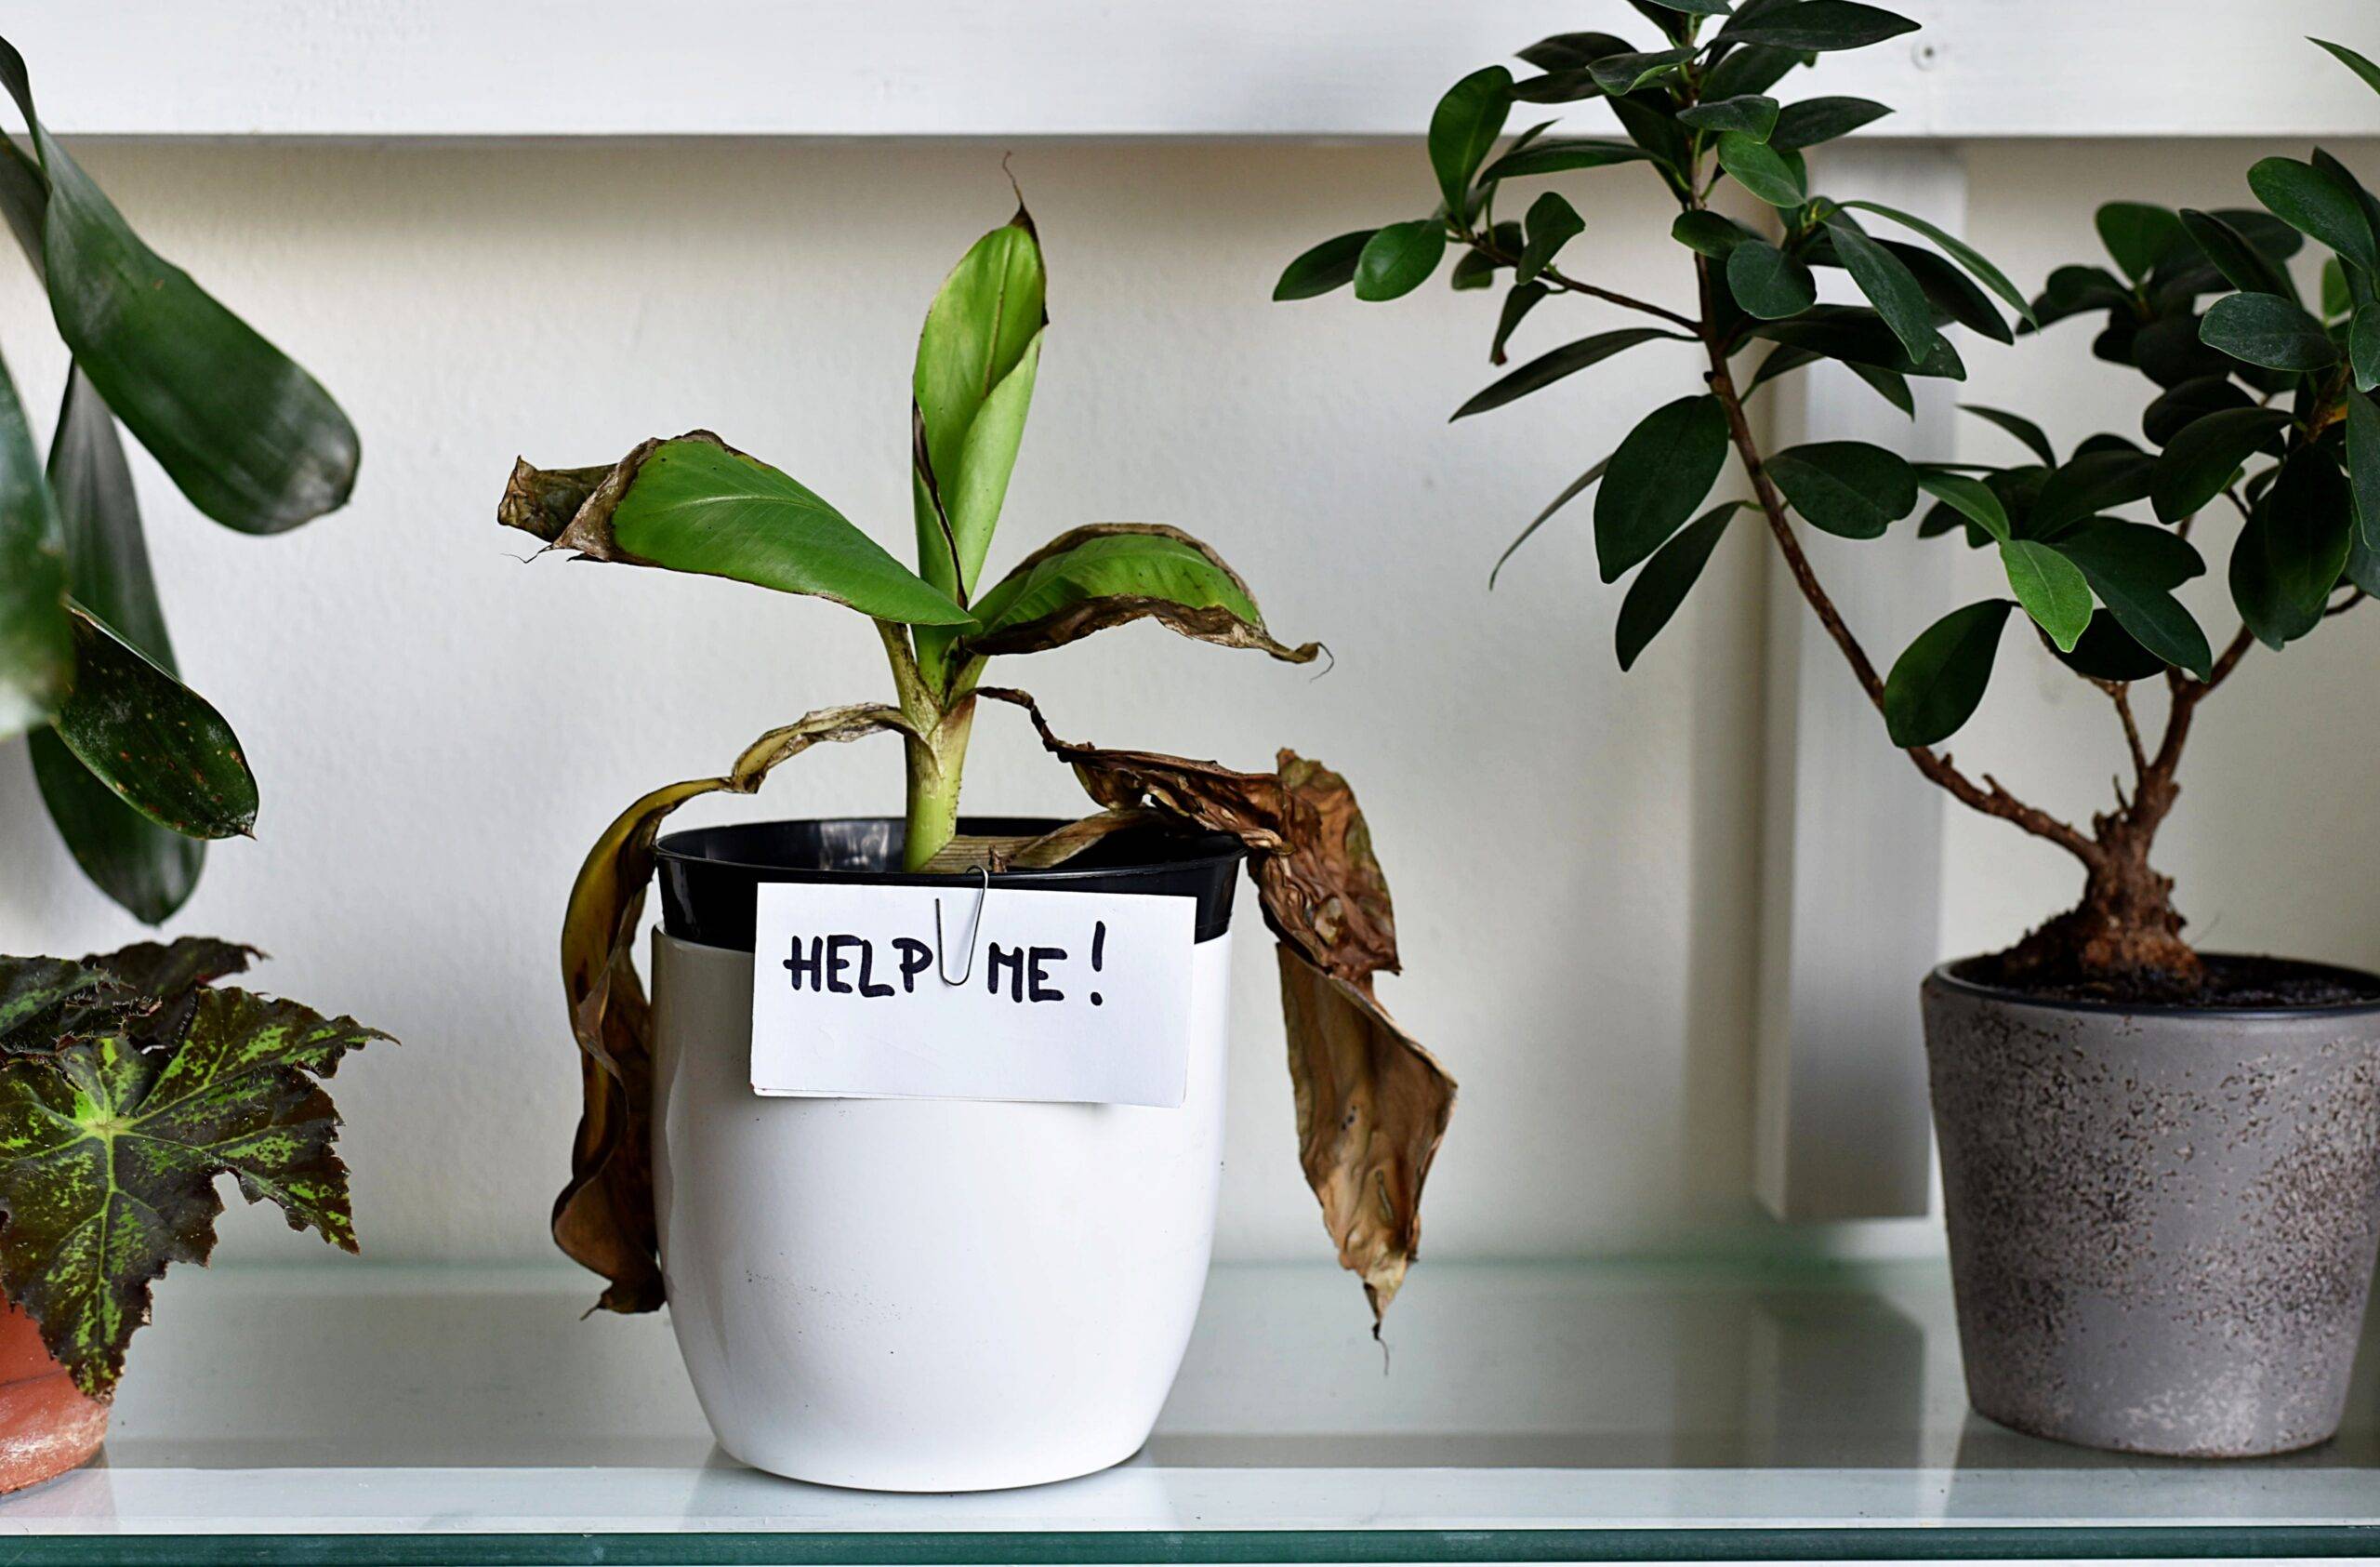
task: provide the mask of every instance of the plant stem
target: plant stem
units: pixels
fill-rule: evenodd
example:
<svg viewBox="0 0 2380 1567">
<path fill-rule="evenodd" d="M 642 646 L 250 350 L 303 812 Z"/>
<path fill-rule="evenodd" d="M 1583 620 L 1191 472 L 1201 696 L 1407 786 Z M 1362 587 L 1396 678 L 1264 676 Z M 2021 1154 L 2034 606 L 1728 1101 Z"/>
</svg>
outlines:
<svg viewBox="0 0 2380 1567">
<path fill-rule="evenodd" d="M 960 676 L 956 693 L 947 700 L 938 696 L 920 672 L 907 628 L 879 619 L 877 625 L 893 676 L 902 711 L 918 734 L 904 740 L 906 769 L 904 870 L 919 870 L 947 844 L 956 832 L 963 773 L 974 710 L 973 688 L 984 660 L 972 659 Z"/>
</svg>

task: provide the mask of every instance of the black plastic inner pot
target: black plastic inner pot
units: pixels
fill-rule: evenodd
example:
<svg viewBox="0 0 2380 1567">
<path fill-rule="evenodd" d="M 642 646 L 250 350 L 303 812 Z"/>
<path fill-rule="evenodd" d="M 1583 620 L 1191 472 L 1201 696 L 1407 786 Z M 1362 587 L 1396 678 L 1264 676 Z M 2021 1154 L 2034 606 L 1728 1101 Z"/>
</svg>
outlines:
<svg viewBox="0 0 2380 1567">
<path fill-rule="evenodd" d="M 667 834 L 656 844 L 664 930 L 673 937 L 701 945 L 747 951 L 753 950 L 757 887 L 763 883 L 823 883 L 972 887 L 981 880 L 973 874 L 934 875 L 899 871 L 906 825 L 897 817 L 865 817 L 762 822 L 691 830 Z M 1116 831 L 1057 868 L 995 873 L 991 884 L 1048 890 L 1196 896 L 1196 941 L 1214 940 L 1227 930 L 1244 846 L 1229 834 L 1171 832 L 1153 828 Z M 1056 818 L 961 817 L 959 833 L 983 836 L 1040 835 L 1065 824 Z"/>
</svg>

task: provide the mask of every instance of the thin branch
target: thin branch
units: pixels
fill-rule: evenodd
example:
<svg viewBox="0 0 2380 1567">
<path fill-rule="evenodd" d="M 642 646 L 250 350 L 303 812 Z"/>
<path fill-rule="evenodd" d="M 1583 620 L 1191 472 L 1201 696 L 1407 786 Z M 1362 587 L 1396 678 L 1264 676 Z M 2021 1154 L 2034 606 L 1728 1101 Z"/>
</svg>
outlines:
<svg viewBox="0 0 2380 1567">
<path fill-rule="evenodd" d="M 2328 605 L 2324 611 L 2324 618 L 2334 617 L 2346 613 L 2366 600 L 2369 595 L 2362 588 L 2356 588 L 2345 598 L 2334 604 Z"/>
<path fill-rule="evenodd" d="M 1586 296 L 1661 319 L 1699 336 L 1702 330 L 1700 322 L 1650 302 L 1571 277 L 1550 265 L 1541 269 L 1537 277 L 1556 290 Z M 1495 244 L 1491 235 L 1459 232 L 1458 236 L 1472 248 L 1499 266 L 1516 266 L 1520 258 Z"/>
<path fill-rule="evenodd" d="M 2135 778 L 2146 777 L 2150 765 L 2130 700 L 2128 684 L 2122 682 L 2095 680 L 2094 684 L 2098 685 L 2110 698 L 2119 715 L 2134 765 Z"/>
</svg>

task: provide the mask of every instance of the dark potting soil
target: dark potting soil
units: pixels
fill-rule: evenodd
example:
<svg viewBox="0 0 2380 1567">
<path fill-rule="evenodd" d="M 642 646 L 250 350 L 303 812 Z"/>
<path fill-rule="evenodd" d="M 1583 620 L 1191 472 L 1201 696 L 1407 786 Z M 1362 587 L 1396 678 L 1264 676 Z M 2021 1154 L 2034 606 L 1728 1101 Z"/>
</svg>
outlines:
<svg viewBox="0 0 2380 1567">
<path fill-rule="evenodd" d="M 2014 982 L 2003 974 L 2003 954 L 1962 963 L 1951 971 L 1960 979 L 2039 999 L 2114 1005 L 2152 1005 L 2210 1010 L 2324 1008 L 2380 1003 L 2380 978 L 2358 971 L 2268 956 L 2202 954 L 2202 979 L 2197 983 L 2165 971 L 2113 979 L 2033 975 Z"/>
</svg>

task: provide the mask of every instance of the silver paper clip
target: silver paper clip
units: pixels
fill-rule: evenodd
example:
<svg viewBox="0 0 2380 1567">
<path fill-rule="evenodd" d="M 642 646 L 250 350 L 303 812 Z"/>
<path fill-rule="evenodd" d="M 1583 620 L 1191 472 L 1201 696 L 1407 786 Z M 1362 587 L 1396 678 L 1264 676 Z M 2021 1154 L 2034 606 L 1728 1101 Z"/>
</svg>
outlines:
<svg viewBox="0 0 2380 1567">
<path fill-rule="evenodd" d="M 937 972 L 945 985 L 965 985 L 972 975 L 973 954 L 980 931 L 981 920 L 989 887 L 989 870 L 979 864 L 975 869 L 982 879 L 970 924 L 964 950 L 966 964 L 960 975 L 954 978 L 947 973 L 942 902 L 940 896 L 935 898 L 936 945 Z"/>
</svg>

